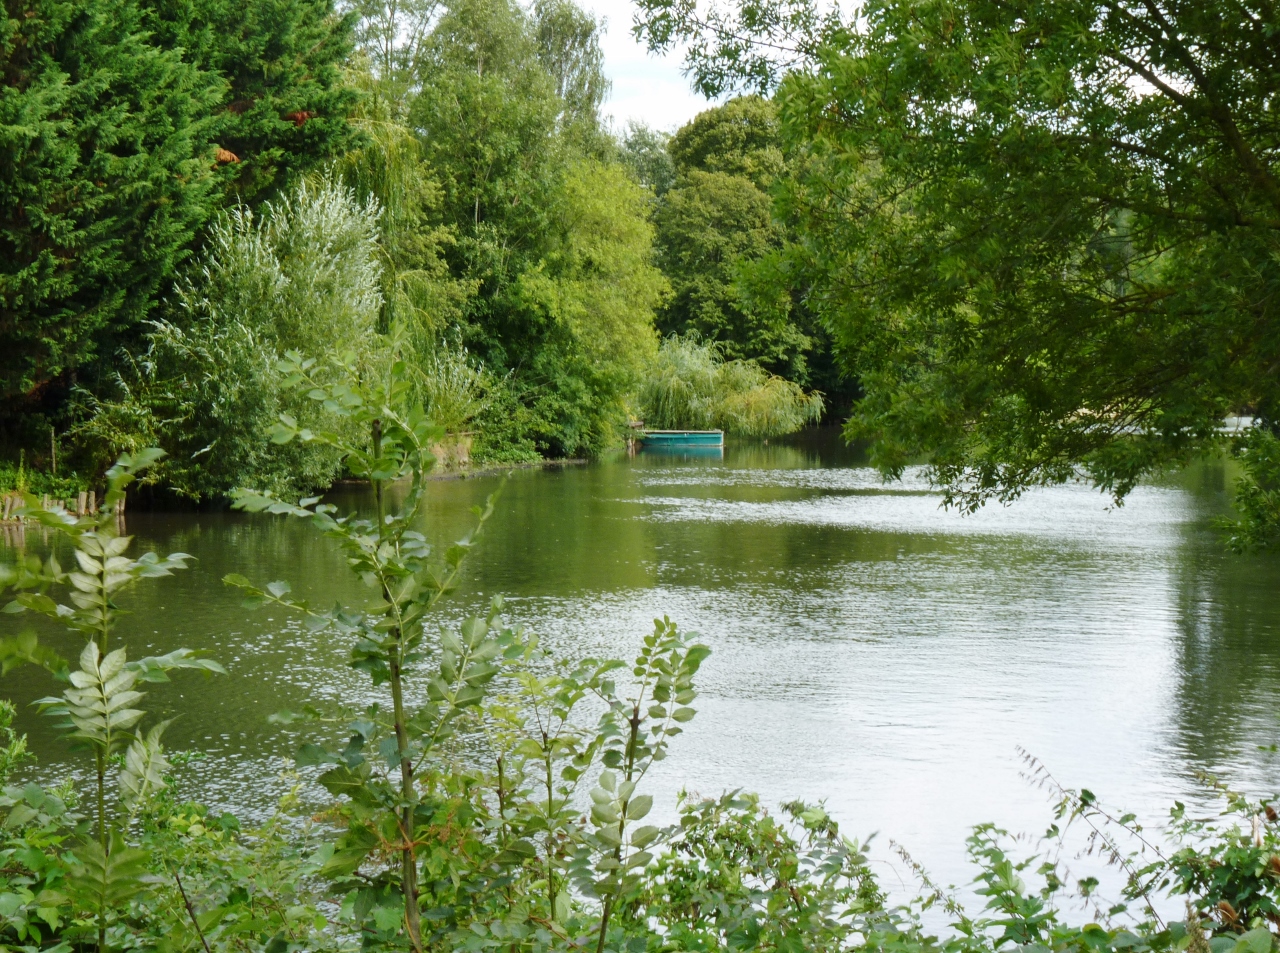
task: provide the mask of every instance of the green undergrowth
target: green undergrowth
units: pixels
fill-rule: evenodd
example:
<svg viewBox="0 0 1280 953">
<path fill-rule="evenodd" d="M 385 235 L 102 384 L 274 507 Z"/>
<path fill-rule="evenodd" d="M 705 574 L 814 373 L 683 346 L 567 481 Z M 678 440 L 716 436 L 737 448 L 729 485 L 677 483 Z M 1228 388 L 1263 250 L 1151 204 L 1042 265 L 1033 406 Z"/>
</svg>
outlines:
<svg viewBox="0 0 1280 953">
<path fill-rule="evenodd" d="M 74 473 L 56 475 L 40 470 L 28 469 L 23 462 L 16 463 L 0 463 L 0 494 L 29 492 L 41 497 L 46 496 L 62 500 L 74 499 L 77 494 L 90 489 L 89 481 Z"/>
</svg>

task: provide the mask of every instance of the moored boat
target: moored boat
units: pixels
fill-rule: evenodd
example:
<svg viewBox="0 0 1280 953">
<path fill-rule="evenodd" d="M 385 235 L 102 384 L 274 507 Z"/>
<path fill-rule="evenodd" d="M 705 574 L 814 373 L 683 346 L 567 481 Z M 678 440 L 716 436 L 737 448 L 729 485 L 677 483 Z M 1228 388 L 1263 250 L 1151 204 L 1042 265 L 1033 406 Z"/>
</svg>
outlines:
<svg viewBox="0 0 1280 953">
<path fill-rule="evenodd" d="M 724 433 L 720 430 L 701 431 L 697 430 L 646 430 L 641 432 L 640 438 L 645 447 L 669 449 L 720 448 L 724 446 Z"/>
</svg>

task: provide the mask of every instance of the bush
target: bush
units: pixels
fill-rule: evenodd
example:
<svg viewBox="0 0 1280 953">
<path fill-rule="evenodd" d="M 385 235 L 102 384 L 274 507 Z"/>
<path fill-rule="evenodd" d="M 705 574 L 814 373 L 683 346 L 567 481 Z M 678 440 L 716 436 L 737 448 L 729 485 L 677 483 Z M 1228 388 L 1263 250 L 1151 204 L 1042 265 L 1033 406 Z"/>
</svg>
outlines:
<svg viewBox="0 0 1280 953">
<path fill-rule="evenodd" d="M 420 384 L 421 402 L 433 422 L 450 434 L 459 433 L 485 409 L 487 401 L 485 390 L 486 374 L 484 367 L 473 362 L 465 347 L 441 345 L 423 361 L 420 368 Z"/>
<path fill-rule="evenodd" d="M 1273 547 L 1280 538 L 1280 439 L 1272 431 L 1256 426 L 1237 441 L 1237 450 L 1243 473 L 1236 489 L 1234 503 L 1241 518 L 1226 523 L 1225 528 L 1232 532 L 1227 543 L 1236 552 Z"/>
<path fill-rule="evenodd" d="M 22 493 L 31 493 L 37 496 L 49 496 L 56 499 L 73 500 L 78 493 L 87 491 L 90 487 L 90 483 L 74 472 L 62 475 L 54 475 L 38 470 L 31 470 L 26 467 L 24 461 L 21 457 L 17 466 L 9 463 L 0 464 L 0 494 L 13 492 Z"/>
<path fill-rule="evenodd" d="M 284 492 L 303 492 L 329 485 L 340 472 L 339 456 L 321 445 L 278 447 L 262 439 L 281 413 L 288 413 L 315 427 L 334 421 L 327 409 L 281 388 L 276 365 L 286 350 L 349 352 L 357 366 L 385 363 L 386 343 L 375 333 L 382 302 L 376 236 L 378 205 L 357 202 L 351 192 L 333 179 L 301 184 L 285 199 L 264 205 L 261 215 L 240 207 L 223 216 L 212 229 L 205 255 L 180 286 L 165 320 L 155 322 L 144 354 L 126 357 L 113 399 L 85 398 L 93 415 L 72 432 L 73 439 L 109 460 L 113 454 L 156 444 L 169 452 L 169 459 L 151 474 L 179 493 L 197 499 L 218 498 L 240 484 Z"/>
<path fill-rule="evenodd" d="M 719 429 L 742 436 L 768 437 L 794 432 L 807 423 L 820 421 L 823 409 L 822 396 L 768 372 L 753 361 L 725 361 L 717 345 L 694 337 L 671 336 L 664 340 L 639 392 L 639 404 L 646 424 L 656 429 Z"/>
</svg>

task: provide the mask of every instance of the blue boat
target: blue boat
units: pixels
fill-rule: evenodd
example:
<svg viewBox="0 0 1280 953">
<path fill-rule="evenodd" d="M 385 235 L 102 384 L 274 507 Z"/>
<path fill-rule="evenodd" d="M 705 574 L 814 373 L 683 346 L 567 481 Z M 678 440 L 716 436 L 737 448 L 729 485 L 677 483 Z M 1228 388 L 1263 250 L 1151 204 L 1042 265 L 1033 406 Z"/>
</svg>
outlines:
<svg viewBox="0 0 1280 953">
<path fill-rule="evenodd" d="M 641 433 L 640 437 L 646 449 L 679 450 L 695 450 L 724 448 L 724 433 L 720 430 L 701 431 L 689 430 L 646 430 Z"/>
</svg>

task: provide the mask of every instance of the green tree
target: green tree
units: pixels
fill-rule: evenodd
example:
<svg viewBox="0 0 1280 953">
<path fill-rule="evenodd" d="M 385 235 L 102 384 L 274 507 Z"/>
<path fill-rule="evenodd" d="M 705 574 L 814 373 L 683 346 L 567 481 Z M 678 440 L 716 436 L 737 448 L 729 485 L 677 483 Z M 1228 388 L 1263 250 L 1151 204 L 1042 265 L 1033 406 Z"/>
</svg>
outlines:
<svg viewBox="0 0 1280 953">
<path fill-rule="evenodd" d="M 420 91 L 409 112 L 428 162 L 441 183 L 440 221 L 454 229 L 457 241 L 445 250 L 454 277 L 474 284 L 476 294 L 466 302 L 459 325 L 465 345 L 490 371 L 493 394 L 480 424 L 484 454 L 508 446 L 554 454 L 590 452 L 615 442 L 624 413 L 622 393 L 642 362 L 637 356 L 655 347 L 651 316 L 664 288 L 648 261 L 651 237 L 644 194 L 618 167 L 599 156 L 595 110 L 605 87 L 593 19 L 564 5 L 544 4 L 531 16 L 508 0 L 460 0 L 446 9 L 426 46 Z"/>
<path fill-rule="evenodd" d="M 659 318 L 659 327 L 667 333 L 698 334 L 721 343 L 731 359 L 757 359 L 767 366 L 802 375 L 804 368 L 804 353 L 809 341 L 790 320 L 788 299 L 779 307 L 744 299 L 738 280 L 740 269 L 781 248 L 785 232 L 772 216 L 772 199 L 746 178 L 723 173 L 694 170 L 683 174 L 655 213 L 660 265 L 673 284 L 673 298 Z"/>
<path fill-rule="evenodd" d="M 531 370 L 543 383 L 539 402 L 549 411 L 556 441 L 565 449 L 597 450 L 614 443 L 627 415 L 627 399 L 656 352 L 657 338 L 653 325 L 653 314 L 669 290 L 666 280 L 651 261 L 652 228 L 647 219 L 647 196 L 621 166 L 587 159 L 569 165 L 554 213 L 561 242 L 539 266 L 522 274 L 515 288 L 525 309 L 540 316 L 550 333 Z"/>
<path fill-rule="evenodd" d="M 674 286 L 671 301 L 659 316 L 658 324 L 663 333 L 694 334 L 719 342 L 729 360 L 753 359 L 774 370 L 803 380 L 806 375 L 806 353 L 813 342 L 793 321 L 791 298 L 786 289 L 747 294 L 740 277 L 783 248 L 787 238 L 785 227 L 775 219 L 770 191 L 783 166 L 773 105 L 758 97 L 743 97 L 703 113 L 676 133 L 667 146 L 678 178 L 655 210 L 660 265 Z"/>
<path fill-rule="evenodd" d="M 374 102 L 374 111 L 394 122 L 404 122 L 414 93 L 419 89 L 418 75 L 425 46 L 430 37 L 435 16 L 440 12 L 440 0 L 361 0 L 351 5 L 358 18 L 356 32 L 358 58 L 355 70 L 366 69 L 370 97 Z"/>
<path fill-rule="evenodd" d="M 536 249 L 545 228 L 547 199 L 554 189 L 558 161 L 556 123 L 561 107 L 551 76 L 541 65 L 532 25 L 526 13 L 509 0 L 460 0 L 448 7 L 430 36 L 420 69 L 422 89 L 411 106 L 412 123 L 422 137 L 426 159 L 441 181 L 443 219 L 459 226 L 460 251 L 471 260 L 469 267 L 498 275 Z"/>
<path fill-rule="evenodd" d="M 694 337 L 671 336 L 665 339 L 646 374 L 638 395 L 639 409 L 647 426 L 659 429 L 722 429 L 731 434 L 766 438 L 795 432 L 806 424 L 819 422 L 825 406 L 822 394 L 805 392 L 798 384 L 771 374 L 754 361 L 725 360 L 717 342 L 703 342 Z"/>
<path fill-rule="evenodd" d="M 419 363 L 427 358 L 444 328 L 455 322 L 473 286 L 469 282 L 452 278 L 443 252 L 454 240 L 453 228 L 435 222 L 441 200 L 440 188 L 424 158 L 422 144 L 412 130 L 394 119 L 399 110 L 385 94 L 386 86 L 374 77 L 367 77 L 370 94 L 358 109 L 352 123 L 364 134 L 364 141 L 335 164 L 335 170 L 359 201 L 376 203 L 380 210 L 378 247 L 381 254 L 383 308 L 377 329 L 384 334 L 395 332 L 409 344 Z"/>
<path fill-rule="evenodd" d="M 10 413 L 59 376 L 91 359 L 103 337 L 136 324 L 149 310 L 164 279 L 170 275 L 215 202 L 209 117 L 221 94 L 219 78 L 147 40 L 147 9 L 132 0 L 99 0 L 81 5 L 55 0 L 6 2 L 0 22 L 0 351 L 0 395 Z"/>
<path fill-rule="evenodd" d="M 759 96 L 740 96 L 723 105 L 703 112 L 679 130 L 670 140 L 669 150 L 677 170 L 682 173 L 694 170 L 723 173 L 748 179 L 763 191 L 767 191 L 785 169 L 776 110 L 773 103 Z"/>
<path fill-rule="evenodd" d="M 655 130 L 643 124 L 632 121 L 619 142 L 619 158 L 632 172 L 636 179 L 653 193 L 655 198 L 660 198 L 675 184 L 675 168 L 668 149 L 670 135 L 659 130 Z"/>
<path fill-rule="evenodd" d="M 226 202 L 259 200 L 292 175 L 338 154 L 353 141 L 346 119 L 356 93 L 342 84 L 338 66 L 349 54 L 353 21 L 336 15 L 331 0 L 254 0 L 247 4 L 215 0 L 85 0 L 12 0 L 0 15 L 0 342 L 0 410 L 10 431 L 40 407 L 56 416 L 75 378 L 90 382 L 119 344 L 134 337 L 212 217 Z"/>
<path fill-rule="evenodd" d="M 1280 422 L 1277 317 L 1280 300 L 1280 134 L 1273 113 L 1280 72 L 1270 4 L 1157 2 L 892 2 L 871 3 L 854 23 L 819 26 L 812 4 L 781 4 L 749 13 L 770 48 L 716 41 L 749 24 L 732 14 L 703 23 L 660 2 L 646 4 L 651 39 L 659 43 L 697 31 L 703 38 L 697 80 L 707 88 L 777 76 L 777 49 L 788 46 L 800 57 L 779 92 L 784 137 L 799 156 L 791 198 L 814 283 L 810 299 L 839 337 L 845 360 L 866 388 L 850 433 L 871 438 L 876 461 L 891 472 L 924 453 L 953 500 L 969 507 L 1073 476 L 1082 465 L 1099 485 L 1121 499 L 1143 475 L 1213 447 L 1224 415 L 1252 411 L 1271 430 Z"/>
<path fill-rule="evenodd" d="M 609 91 L 609 83 L 603 71 L 604 57 L 599 42 L 600 22 L 569 0 L 536 0 L 533 10 L 535 35 L 539 60 L 554 82 L 556 94 L 561 102 L 561 126 L 571 133 L 587 139 L 600 138 L 600 107 Z"/>
<path fill-rule="evenodd" d="M 335 0 L 145 0 L 153 42 L 165 49 L 181 51 L 184 58 L 220 78 L 223 96 L 208 121 L 208 140 L 219 152 L 216 173 L 222 193 L 228 201 L 252 203 L 278 194 L 298 174 L 341 155 L 355 144 L 357 136 L 347 120 L 359 97 L 359 91 L 344 81 L 343 68 L 354 48 L 356 19 L 354 12 L 339 13 Z"/>
</svg>

